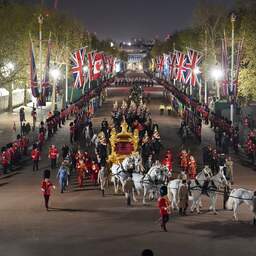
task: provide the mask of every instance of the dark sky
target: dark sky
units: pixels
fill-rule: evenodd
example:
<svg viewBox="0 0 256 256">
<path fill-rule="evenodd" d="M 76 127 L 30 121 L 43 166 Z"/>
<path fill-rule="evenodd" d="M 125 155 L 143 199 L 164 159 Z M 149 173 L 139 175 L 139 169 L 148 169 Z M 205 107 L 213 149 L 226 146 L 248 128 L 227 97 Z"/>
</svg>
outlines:
<svg viewBox="0 0 256 256">
<path fill-rule="evenodd" d="M 191 23 L 194 9 L 198 0 L 58 0 L 58 8 L 79 18 L 87 27 L 90 32 L 96 32 L 100 38 L 111 38 L 115 40 L 128 40 L 133 37 L 155 38 L 157 35 L 161 37 L 176 30 L 189 26 Z M 208 0 L 211 2 L 224 2 L 228 7 L 232 7 L 235 1 L 236 0 Z M 29 2 L 38 3 L 42 0 L 24 0 L 24 2 Z M 44 0 L 45 4 L 53 4 L 54 0 Z"/>
</svg>

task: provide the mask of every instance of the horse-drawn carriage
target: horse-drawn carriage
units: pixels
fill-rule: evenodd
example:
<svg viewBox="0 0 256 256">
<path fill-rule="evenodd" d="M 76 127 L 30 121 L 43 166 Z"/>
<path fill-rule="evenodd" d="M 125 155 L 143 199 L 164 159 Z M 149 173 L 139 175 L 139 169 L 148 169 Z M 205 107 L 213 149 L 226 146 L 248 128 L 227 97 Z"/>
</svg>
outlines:
<svg viewBox="0 0 256 256">
<path fill-rule="evenodd" d="M 128 132 L 128 124 L 124 120 L 121 125 L 122 129 L 120 133 L 116 133 L 116 130 L 113 128 L 111 132 L 110 143 L 111 149 L 111 153 L 108 158 L 108 162 L 110 165 L 119 163 L 123 161 L 127 156 L 137 153 L 138 149 L 139 137 L 138 131 L 136 128 L 132 134 L 132 132 Z"/>
</svg>

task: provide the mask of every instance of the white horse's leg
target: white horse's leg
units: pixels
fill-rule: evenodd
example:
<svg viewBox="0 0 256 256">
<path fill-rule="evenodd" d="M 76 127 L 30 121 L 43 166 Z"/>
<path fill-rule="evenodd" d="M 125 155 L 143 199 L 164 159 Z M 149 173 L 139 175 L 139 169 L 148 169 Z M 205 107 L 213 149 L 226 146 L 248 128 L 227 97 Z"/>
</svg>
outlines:
<svg viewBox="0 0 256 256">
<path fill-rule="evenodd" d="M 172 209 L 174 209 L 179 210 L 178 205 L 178 191 L 175 189 L 173 189 L 172 192 L 173 196 L 172 201 Z"/>
<path fill-rule="evenodd" d="M 211 201 L 211 208 L 214 214 L 217 214 L 216 209 L 216 194 L 215 193 L 211 193 L 210 197 Z"/>
<path fill-rule="evenodd" d="M 114 177 L 113 181 L 114 185 L 114 190 L 116 195 L 118 192 L 118 190 L 119 188 L 117 179 Z"/>
<path fill-rule="evenodd" d="M 236 200 L 234 200 L 233 209 L 233 216 L 235 221 L 238 221 L 238 210 L 239 202 Z"/>
<path fill-rule="evenodd" d="M 146 202 L 147 189 L 144 185 L 143 199 L 143 203 L 145 206 Z"/>
<path fill-rule="evenodd" d="M 132 190 L 133 200 L 135 202 L 137 202 L 137 199 L 136 198 L 134 189 Z"/>
</svg>

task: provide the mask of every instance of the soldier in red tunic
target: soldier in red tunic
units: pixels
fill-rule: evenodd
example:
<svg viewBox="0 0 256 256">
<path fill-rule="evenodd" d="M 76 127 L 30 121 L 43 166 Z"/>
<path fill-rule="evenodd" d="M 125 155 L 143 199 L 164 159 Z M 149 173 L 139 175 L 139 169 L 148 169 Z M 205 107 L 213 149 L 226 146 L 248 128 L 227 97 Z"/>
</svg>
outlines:
<svg viewBox="0 0 256 256">
<path fill-rule="evenodd" d="M 57 149 L 55 145 L 52 145 L 49 150 L 48 155 L 48 157 L 51 161 L 51 169 L 55 169 L 57 166 L 57 159 L 59 155 L 58 149 Z"/>
<path fill-rule="evenodd" d="M 84 173 L 86 169 L 86 166 L 83 159 L 81 159 L 77 162 L 76 166 L 77 176 L 78 184 L 80 188 L 83 186 Z"/>
<path fill-rule="evenodd" d="M 188 165 L 188 170 L 189 178 L 191 179 L 195 179 L 197 173 L 196 170 L 197 166 L 196 168 L 196 162 L 193 156 L 190 156 L 190 159 Z"/>
<path fill-rule="evenodd" d="M 188 166 L 188 152 L 187 154 L 186 150 L 182 150 L 180 156 L 180 165 L 183 171 L 186 172 L 187 172 Z"/>
<path fill-rule="evenodd" d="M 49 208 L 49 201 L 51 193 L 51 190 L 52 188 L 55 189 L 55 187 L 49 179 L 49 177 L 45 177 L 41 183 L 41 190 L 43 194 L 44 197 L 45 207 L 48 212 Z"/>
<path fill-rule="evenodd" d="M 166 232 L 167 232 L 166 223 L 167 223 L 169 219 L 170 207 L 170 203 L 169 198 L 168 200 L 166 193 L 167 195 L 167 188 L 165 189 L 161 188 L 160 191 L 160 197 L 158 199 L 158 208 L 160 209 L 161 223 L 161 229 L 162 229 Z"/>
<path fill-rule="evenodd" d="M 38 171 L 39 168 L 38 167 L 40 156 L 40 151 L 38 149 L 36 144 L 34 144 L 33 147 L 33 149 L 31 153 L 31 157 L 33 162 L 33 171 Z"/>
<path fill-rule="evenodd" d="M 98 164 L 93 160 L 91 166 L 91 178 L 92 182 L 96 185 L 97 183 L 99 171 L 100 169 Z"/>
<path fill-rule="evenodd" d="M 6 174 L 8 169 L 9 163 L 8 153 L 5 147 L 3 147 L 2 150 L 2 152 L 0 156 L 1 158 L 1 163 L 3 167 L 3 174 Z"/>
</svg>

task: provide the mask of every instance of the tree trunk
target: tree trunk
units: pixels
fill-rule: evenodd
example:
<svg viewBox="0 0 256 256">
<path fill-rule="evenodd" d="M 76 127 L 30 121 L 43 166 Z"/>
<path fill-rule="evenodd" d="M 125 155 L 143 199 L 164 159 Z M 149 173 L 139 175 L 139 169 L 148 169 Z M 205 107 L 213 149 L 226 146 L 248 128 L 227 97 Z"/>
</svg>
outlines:
<svg viewBox="0 0 256 256">
<path fill-rule="evenodd" d="M 25 82 L 24 91 L 24 106 L 27 106 L 27 85 Z"/>
<path fill-rule="evenodd" d="M 11 112 L 13 111 L 13 99 L 12 98 L 13 94 L 13 90 L 12 85 L 13 87 L 12 83 L 9 83 L 8 90 L 9 94 L 8 105 L 8 111 Z"/>
</svg>

